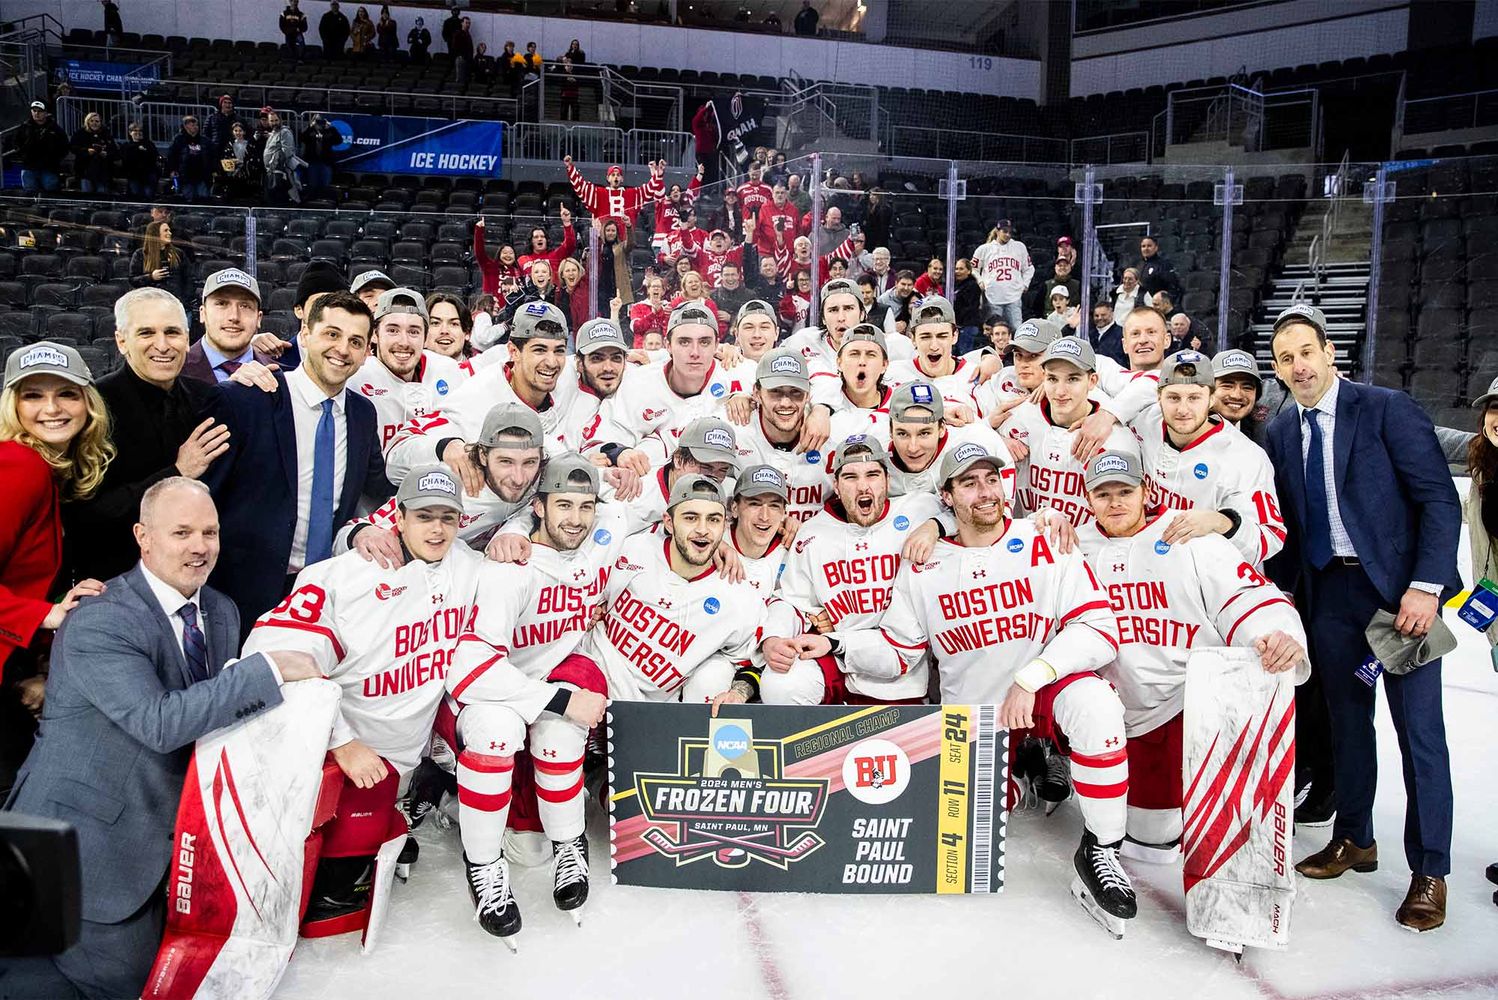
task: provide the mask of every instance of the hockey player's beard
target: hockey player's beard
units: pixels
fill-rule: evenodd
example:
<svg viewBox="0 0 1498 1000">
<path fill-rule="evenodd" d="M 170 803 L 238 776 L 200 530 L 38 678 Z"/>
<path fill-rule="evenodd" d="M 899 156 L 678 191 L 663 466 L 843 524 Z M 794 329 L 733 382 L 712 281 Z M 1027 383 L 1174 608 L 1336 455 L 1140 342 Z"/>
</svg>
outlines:
<svg viewBox="0 0 1498 1000">
<path fill-rule="evenodd" d="M 542 528 L 545 539 L 551 546 L 559 551 L 575 551 L 587 540 L 591 525 L 591 517 L 587 523 L 582 519 L 561 520 L 552 518 L 548 513 L 544 518 Z"/>
<path fill-rule="evenodd" d="M 699 569 L 710 565 L 722 538 L 704 547 L 690 544 L 689 540 L 683 538 L 679 535 L 672 534 L 672 545 L 677 554 L 686 565 Z"/>
</svg>

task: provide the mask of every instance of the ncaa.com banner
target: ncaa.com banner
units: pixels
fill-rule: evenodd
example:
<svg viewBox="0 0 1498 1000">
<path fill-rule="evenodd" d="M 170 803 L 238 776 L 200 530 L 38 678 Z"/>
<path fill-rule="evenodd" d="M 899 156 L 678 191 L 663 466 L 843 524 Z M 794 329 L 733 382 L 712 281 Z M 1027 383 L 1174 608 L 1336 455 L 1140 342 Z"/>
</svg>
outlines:
<svg viewBox="0 0 1498 1000">
<path fill-rule="evenodd" d="M 1007 732 L 997 726 L 994 706 L 726 706 L 714 720 L 706 706 L 614 702 L 609 708 L 612 852 L 615 880 L 626 885 L 699 889 L 849 893 L 987 893 L 1003 890 Z"/>
<path fill-rule="evenodd" d="M 343 139 L 334 149 L 338 165 L 343 169 L 394 174 L 493 177 L 501 176 L 504 122 L 373 115 L 337 115 L 328 117 L 329 126 Z"/>
</svg>

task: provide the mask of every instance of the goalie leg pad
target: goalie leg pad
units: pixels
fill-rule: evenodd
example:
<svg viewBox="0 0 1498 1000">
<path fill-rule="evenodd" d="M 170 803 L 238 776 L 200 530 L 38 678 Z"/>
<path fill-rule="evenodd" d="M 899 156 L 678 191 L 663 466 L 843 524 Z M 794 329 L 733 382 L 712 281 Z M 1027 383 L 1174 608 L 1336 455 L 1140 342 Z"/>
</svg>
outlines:
<svg viewBox="0 0 1498 1000">
<path fill-rule="evenodd" d="M 1122 704 L 1110 684 L 1094 674 L 1079 674 L 1062 678 L 1038 692 L 1036 712 L 1037 729 L 1040 722 L 1041 696 L 1057 688 L 1048 698 L 1048 713 L 1059 733 L 1069 745 L 1073 784 L 1085 824 L 1101 844 L 1114 844 L 1123 839 L 1127 817 L 1126 801 L 1129 785 L 1129 764 L 1124 729 Z"/>
<path fill-rule="evenodd" d="M 384 843 L 407 832 L 406 820 L 396 806 L 400 775 L 387 761 L 387 777 L 370 788 L 361 788 L 347 779 L 339 793 L 337 814 L 320 831 L 320 848 L 309 901 L 300 930 L 301 936 L 311 938 L 330 936 L 366 928 L 376 873 L 375 859 Z"/>
</svg>

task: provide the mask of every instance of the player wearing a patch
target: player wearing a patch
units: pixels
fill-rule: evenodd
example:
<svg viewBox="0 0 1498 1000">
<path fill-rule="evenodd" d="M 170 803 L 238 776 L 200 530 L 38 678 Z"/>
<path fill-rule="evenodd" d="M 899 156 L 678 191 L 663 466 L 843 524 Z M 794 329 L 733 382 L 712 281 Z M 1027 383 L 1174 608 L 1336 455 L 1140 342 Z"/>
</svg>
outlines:
<svg viewBox="0 0 1498 1000">
<path fill-rule="evenodd" d="M 380 293 L 375 308 L 374 349 L 349 384 L 350 389 L 368 397 L 376 409 L 382 450 L 409 421 L 426 416 L 439 408 L 449 394 L 467 377 L 452 358 L 424 349 L 428 323 L 427 309 L 420 294 L 409 288 L 393 288 Z"/>
<path fill-rule="evenodd" d="M 747 454 L 746 462 L 773 466 L 783 474 L 789 489 L 789 519 L 799 524 L 817 513 L 823 507 L 826 479 L 822 453 L 817 449 L 799 450 L 810 409 L 810 382 L 805 361 L 799 352 L 778 348 L 765 354 L 758 363 L 753 398 L 756 414 L 737 434 L 739 449 Z"/>
<path fill-rule="evenodd" d="M 786 475 L 771 465 L 752 465 L 743 469 L 736 479 L 730 507 L 730 525 L 728 542 L 739 555 L 747 582 L 767 601 L 776 594 L 788 549 L 784 541 L 783 529 L 787 518 L 788 492 Z"/>
<path fill-rule="evenodd" d="M 375 855 L 382 843 L 406 829 L 395 807 L 400 778 L 416 768 L 427 745 L 455 646 L 475 618 L 474 597 L 482 556 L 456 544 L 461 503 L 459 484 L 445 467 L 433 464 L 412 470 L 395 497 L 397 538 L 407 560 L 389 569 L 350 553 L 302 569 L 290 595 L 258 620 L 245 643 L 245 653 L 296 649 L 314 656 L 322 673 L 338 684 L 343 694 L 328 748 L 346 779 L 335 818 L 322 829 L 321 853 L 304 922 L 311 934 L 335 933 L 361 926 L 370 901 Z M 400 863 L 414 862 L 414 842 L 409 842 Z"/>
<path fill-rule="evenodd" d="M 1060 334 L 1060 327 L 1043 319 L 1026 320 L 1014 331 L 1010 341 L 1010 351 L 1013 362 L 975 389 L 974 396 L 979 409 L 992 427 L 998 428 L 1006 418 L 1016 397 L 1022 399 L 1040 388 L 1044 380 L 1044 374 L 1041 364 L 1046 349 Z M 1014 454 L 1016 461 L 1022 460 L 1023 454 Z"/>
<path fill-rule="evenodd" d="M 786 557 L 780 593 L 818 632 L 841 635 L 878 629 L 900 566 L 902 553 L 915 531 L 940 512 L 932 493 L 918 492 L 890 499 L 889 454 L 880 441 L 860 434 L 841 441 L 832 458 L 833 494 L 821 512 L 802 525 Z M 828 654 L 813 662 L 799 662 L 786 671 L 772 671 L 761 679 L 763 699 L 796 704 L 839 703 L 843 701 L 856 704 L 920 703 L 925 700 L 928 677 L 924 662 L 892 675 L 857 672 L 839 656 Z"/>
<path fill-rule="evenodd" d="M 975 420 L 978 410 L 974 392 L 983 380 L 984 362 L 975 357 L 953 357 L 958 333 L 953 305 L 943 296 L 933 295 L 925 298 L 913 307 L 910 328 L 916 356 L 909 360 L 891 363 L 886 378 L 890 385 L 897 387 L 909 382 L 924 381 L 935 385 L 944 400 L 948 420 L 957 425 Z"/>
<path fill-rule="evenodd" d="M 850 413 L 868 418 L 869 422 L 877 425 L 882 421 L 887 426 L 888 401 L 892 390 L 885 377 L 889 367 L 886 338 L 882 330 L 873 324 L 859 323 L 843 335 L 837 354 L 837 373 L 811 371 L 813 400 L 830 408 L 835 417 Z M 847 435 L 834 433 L 833 440 L 839 440 Z M 855 433 L 857 428 L 850 428 L 848 433 Z"/>
<path fill-rule="evenodd" d="M 1012 519 L 1006 509 L 999 457 L 971 441 L 952 450 L 942 459 L 941 500 L 956 515 L 957 535 L 939 541 L 927 561 L 907 563 L 900 571 L 891 600 L 877 630 L 802 636 L 797 641 L 803 657 L 842 652 L 852 676 L 900 677 L 934 659 L 943 703 L 999 705 L 999 723 L 1013 730 L 1031 730 L 1069 745 L 1072 770 L 1085 830 L 1074 857 L 1073 893 L 1115 937 L 1137 910 L 1133 889 L 1116 855 L 1124 835 L 1129 771 L 1122 706 L 1116 693 L 1095 671 L 1114 659 L 1118 646 L 1117 626 L 1105 594 L 1079 551 L 1060 552 L 1030 522 Z"/>
<path fill-rule="evenodd" d="M 1167 358 L 1160 373 L 1158 406 L 1145 411 L 1132 425 L 1140 444 L 1150 507 L 1176 511 L 1163 535 L 1169 545 L 1207 534 L 1219 534 L 1231 541 L 1242 557 L 1257 569 L 1284 546 L 1286 531 L 1279 509 L 1273 469 L 1265 451 L 1212 411 L 1215 381 L 1211 360 L 1195 351 L 1181 351 Z"/>
<path fill-rule="evenodd" d="M 630 502 L 635 524 L 656 525 L 666 512 L 671 492 L 677 481 L 686 476 L 704 475 L 721 485 L 740 468 L 746 453 L 739 448 L 733 427 L 717 417 L 701 417 L 686 425 L 682 431 L 675 449 L 665 463 L 644 481 L 640 495 Z"/>
<path fill-rule="evenodd" d="M 938 477 L 943 456 L 959 443 L 974 442 L 981 444 L 1000 457 L 1003 464 L 1007 496 L 1013 496 L 1016 470 L 996 433 L 980 420 L 951 428 L 945 425 L 946 404 L 936 389 L 930 382 L 916 381 L 901 386 L 892 394 L 890 404 L 890 492 L 895 496 L 922 493 L 935 494 L 939 485 Z"/>
<path fill-rule="evenodd" d="M 460 477 L 469 496 L 477 493 L 483 478 L 483 470 L 469 461 L 468 443 L 474 440 L 486 416 L 496 403 L 513 402 L 527 406 L 540 416 L 548 452 L 567 451 L 561 428 L 577 398 L 576 378 L 566 371 L 568 328 L 566 319 L 556 307 L 544 302 L 532 302 L 517 310 L 510 332 L 510 362 L 482 369 L 448 397 L 448 401 L 437 414 L 411 421 L 398 433 L 386 451 L 387 472 L 392 482 L 399 482 L 411 465 L 435 460 L 444 462 Z"/>
<path fill-rule="evenodd" d="M 581 447 L 587 428 L 594 420 L 601 405 L 619 391 L 629 367 L 627 360 L 628 341 L 624 332 L 615 320 L 605 317 L 588 320 L 579 327 L 575 334 L 576 357 L 571 360 L 578 386 L 576 398 L 561 419 L 560 434 L 570 449 L 577 450 Z"/>
<path fill-rule="evenodd" d="M 1044 378 L 1040 403 L 1026 402 L 1012 410 L 999 432 L 1025 446 L 1027 455 L 1020 463 L 1014 502 L 1020 513 L 1034 513 L 1047 508 L 1079 527 L 1093 517 L 1085 498 L 1084 465 L 1074 457 L 1076 432 L 1071 428 L 1100 407 L 1089 397 L 1097 385 L 1094 349 L 1083 339 L 1065 336 L 1052 341 L 1042 359 Z M 1138 444 L 1127 428 L 1115 427 L 1110 430 L 1108 448 L 1137 454 Z"/>
<path fill-rule="evenodd" d="M 1298 615 L 1286 597 L 1226 540 L 1213 533 L 1172 543 L 1169 539 L 1170 514 L 1150 505 L 1139 460 L 1132 454 L 1107 451 L 1088 464 L 1087 495 L 1096 520 L 1077 531 L 1079 545 L 1107 594 L 1118 624 L 1119 648 L 1116 659 L 1102 671 L 1122 699 L 1133 776 L 1128 793 L 1127 836 L 1121 853 L 1138 860 L 1168 864 L 1179 856 L 1184 796 L 1182 774 L 1182 720 L 1189 659 L 1194 650 L 1233 645 L 1257 650 L 1270 673 L 1295 668 L 1299 683 L 1309 677 L 1305 635 Z"/>
</svg>

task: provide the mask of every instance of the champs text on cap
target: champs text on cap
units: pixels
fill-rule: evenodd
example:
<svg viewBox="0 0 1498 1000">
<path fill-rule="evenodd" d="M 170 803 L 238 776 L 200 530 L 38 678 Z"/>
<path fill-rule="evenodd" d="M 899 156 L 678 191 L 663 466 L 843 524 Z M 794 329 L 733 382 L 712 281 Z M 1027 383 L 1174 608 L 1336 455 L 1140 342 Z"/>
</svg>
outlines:
<svg viewBox="0 0 1498 1000">
<path fill-rule="evenodd" d="M 457 486 L 451 477 L 439 472 L 434 472 L 421 477 L 417 484 L 417 489 L 423 492 L 432 491 L 445 493 L 454 497 L 458 495 Z"/>
</svg>

